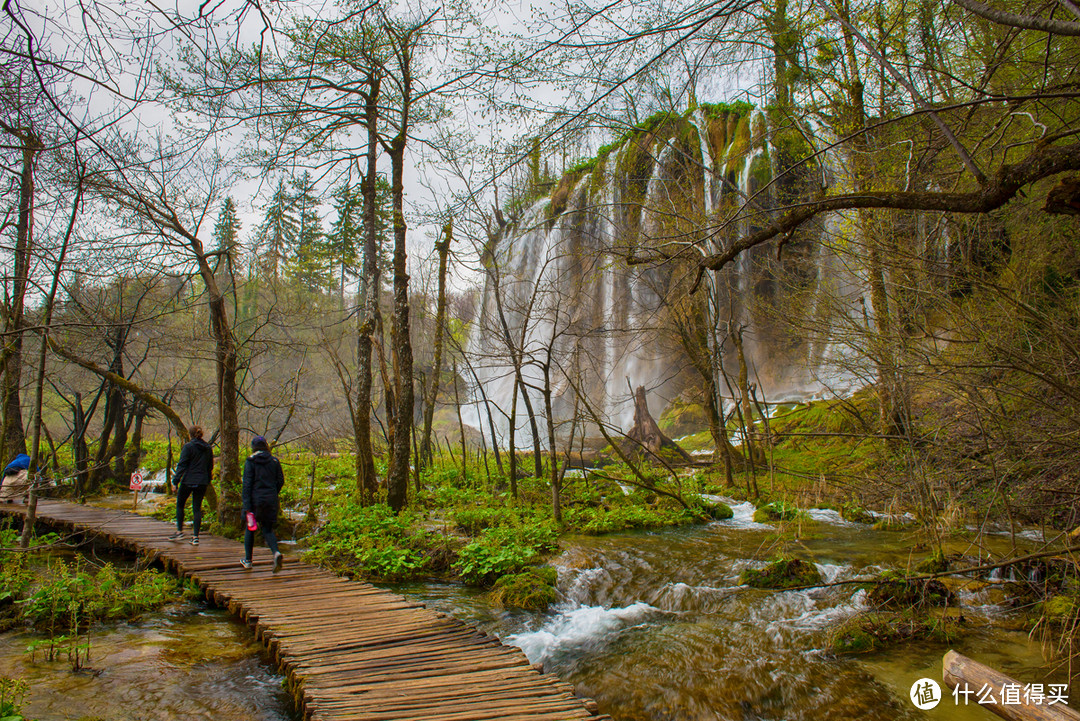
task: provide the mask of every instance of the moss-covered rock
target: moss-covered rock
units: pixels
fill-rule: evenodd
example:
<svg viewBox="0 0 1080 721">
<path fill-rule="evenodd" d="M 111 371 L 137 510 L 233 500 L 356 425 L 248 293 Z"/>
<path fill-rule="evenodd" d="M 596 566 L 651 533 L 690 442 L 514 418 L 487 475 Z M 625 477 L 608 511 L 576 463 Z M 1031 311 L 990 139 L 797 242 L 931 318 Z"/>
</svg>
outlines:
<svg viewBox="0 0 1080 721">
<path fill-rule="evenodd" d="M 916 564 L 915 568 L 916 572 L 929 574 L 942 573 L 949 569 L 949 560 L 940 549 L 935 549 L 930 556 L 926 557 Z"/>
<path fill-rule="evenodd" d="M 734 514 L 732 508 L 727 504 L 719 501 L 715 502 L 710 502 L 703 499 L 701 504 L 700 509 L 705 515 L 714 520 L 724 520 L 732 518 Z"/>
<path fill-rule="evenodd" d="M 828 636 L 827 647 L 835 654 L 859 654 L 873 652 L 899 642 L 915 640 L 926 640 L 950 644 L 960 636 L 959 618 L 946 614 L 930 615 L 905 613 L 890 613 L 872 612 L 850 617 L 831 629 Z"/>
<path fill-rule="evenodd" d="M 756 509 L 753 516 L 754 521 L 760 523 L 783 521 L 792 521 L 799 517 L 801 511 L 794 505 L 782 501 L 778 501 L 767 504 Z"/>
<path fill-rule="evenodd" d="M 524 609 L 534 611 L 542 611 L 559 599 L 556 586 L 557 572 L 553 567 L 530 567 L 521 573 L 504 576 L 497 580 L 491 592 L 491 598 L 494 603 L 503 607 Z"/>
<path fill-rule="evenodd" d="M 762 569 L 746 569 L 740 574 L 739 583 L 757 588 L 780 589 L 820 585 L 821 577 L 815 565 L 800 559 L 786 558 L 780 558 L 770 563 Z"/>
<path fill-rule="evenodd" d="M 1069 619 L 1074 615 L 1077 605 L 1077 599 L 1068 595 L 1056 595 L 1041 603 L 1038 608 L 1042 616 L 1053 621 L 1061 621 Z"/>
<path fill-rule="evenodd" d="M 840 514 L 843 519 L 849 522 L 855 523 L 874 524 L 876 519 L 870 512 L 854 504 L 846 504 L 839 509 Z"/>
<path fill-rule="evenodd" d="M 681 398 L 676 398 L 670 402 L 661 414 L 658 420 L 658 424 L 661 430 L 667 435 L 674 438 L 709 429 L 709 421 L 704 406 L 700 403 L 687 401 Z"/>
<path fill-rule="evenodd" d="M 954 596 L 943 583 L 935 579 L 910 579 L 895 571 L 885 571 L 867 590 L 867 602 L 878 608 L 895 610 L 918 609 L 943 605 L 954 600 Z"/>
</svg>

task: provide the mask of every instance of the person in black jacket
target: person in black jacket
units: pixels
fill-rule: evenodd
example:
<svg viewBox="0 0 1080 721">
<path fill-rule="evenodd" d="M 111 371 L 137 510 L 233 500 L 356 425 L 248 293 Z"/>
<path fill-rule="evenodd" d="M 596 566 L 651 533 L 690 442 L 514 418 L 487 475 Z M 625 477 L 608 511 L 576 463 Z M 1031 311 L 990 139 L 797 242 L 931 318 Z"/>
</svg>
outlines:
<svg viewBox="0 0 1080 721">
<path fill-rule="evenodd" d="M 203 428 L 194 424 L 189 430 L 191 438 L 182 448 L 173 479 L 177 492 L 176 509 L 176 518 L 177 532 L 167 537 L 171 540 L 178 541 L 184 539 L 183 528 L 186 501 L 190 495 L 192 499 L 193 513 L 193 536 L 190 544 L 198 546 L 202 515 L 202 501 L 211 481 L 214 460 L 212 447 L 203 440 Z"/>
<path fill-rule="evenodd" d="M 280 571 L 283 561 L 283 555 L 279 552 L 274 529 L 279 511 L 278 495 L 284 484 L 283 472 L 279 461 L 271 455 L 269 445 L 264 437 L 256 436 L 251 443 L 253 454 L 246 459 L 243 475 L 242 499 L 245 524 L 245 557 L 240 564 L 247 569 L 251 569 L 254 540 L 254 531 L 251 527 L 249 514 L 254 514 L 254 519 L 266 542 L 269 549 L 273 554 L 273 572 Z"/>
</svg>

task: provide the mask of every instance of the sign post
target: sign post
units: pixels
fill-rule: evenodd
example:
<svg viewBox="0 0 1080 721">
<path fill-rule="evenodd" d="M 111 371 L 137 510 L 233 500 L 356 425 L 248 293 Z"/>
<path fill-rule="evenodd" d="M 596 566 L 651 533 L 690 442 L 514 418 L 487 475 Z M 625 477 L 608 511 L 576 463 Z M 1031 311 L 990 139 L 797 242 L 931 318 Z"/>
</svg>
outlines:
<svg viewBox="0 0 1080 721">
<path fill-rule="evenodd" d="M 137 470 L 131 474 L 129 487 L 133 492 L 133 511 L 137 509 L 138 494 L 141 489 L 143 481 L 142 475 Z"/>
</svg>

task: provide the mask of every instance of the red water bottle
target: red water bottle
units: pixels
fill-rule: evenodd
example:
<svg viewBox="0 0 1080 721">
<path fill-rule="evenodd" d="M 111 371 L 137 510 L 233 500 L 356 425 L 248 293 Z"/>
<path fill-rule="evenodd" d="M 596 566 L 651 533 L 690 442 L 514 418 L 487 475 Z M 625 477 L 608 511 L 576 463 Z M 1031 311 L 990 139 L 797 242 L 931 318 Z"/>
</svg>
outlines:
<svg viewBox="0 0 1080 721">
<path fill-rule="evenodd" d="M 246 517 L 248 530 L 253 531 L 257 530 L 257 523 L 255 515 L 253 512 L 247 512 Z"/>
</svg>

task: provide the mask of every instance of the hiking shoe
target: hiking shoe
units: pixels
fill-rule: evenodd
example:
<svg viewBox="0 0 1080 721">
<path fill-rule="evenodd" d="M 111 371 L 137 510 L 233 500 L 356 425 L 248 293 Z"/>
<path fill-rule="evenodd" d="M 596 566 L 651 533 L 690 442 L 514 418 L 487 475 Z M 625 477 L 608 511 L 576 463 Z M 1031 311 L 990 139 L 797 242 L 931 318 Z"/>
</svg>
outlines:
<svg viewBox="0 0 1080 721">
<path fill-rule="evenodd" d="M 177 531 L 167 537 L 167 540 L 174 541 L 178 541 L 183 540 L 185 534 L 181 531 Z"/>
<path fill-rule="evenodd" d="M 241 566 L 245 569 L 251 570 L 252 566 L 252 561 L 246 558 L 241 560 Z"/>
<path fill-rule="evenodd" d="M 199 544 L 199 539 L 196 535 L 195 537 L 193 537 L 190 543 L 194 546 L 198 546 Z"/>
<path fill-rule="evenodd" d="M 281 569 L 283 562 L 283 554 L 277 552 L 274 556 L 272 572 L 276 573 Z"/>
</svg>

